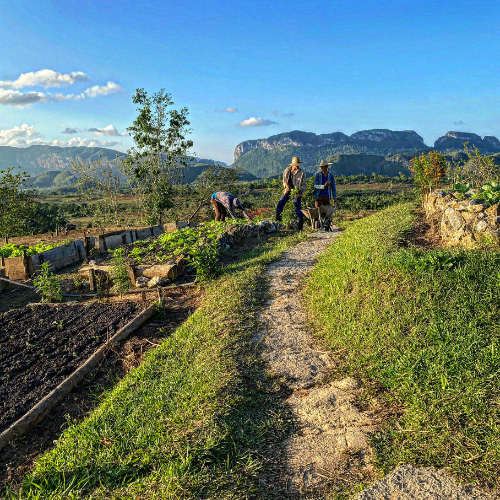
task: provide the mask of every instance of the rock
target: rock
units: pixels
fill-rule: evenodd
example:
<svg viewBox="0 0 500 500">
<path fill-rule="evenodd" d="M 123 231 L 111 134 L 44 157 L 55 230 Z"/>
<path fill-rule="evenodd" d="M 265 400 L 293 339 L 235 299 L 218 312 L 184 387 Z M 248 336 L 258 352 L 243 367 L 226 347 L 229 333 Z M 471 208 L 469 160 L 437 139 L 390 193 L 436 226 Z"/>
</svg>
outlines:
<svg viewBox="0 0 500 500">
<path fill-rule="evenodd" d="M 450 208 L 445 211 L 444 216 L 447 220 L 447 222 L 451 225 L 453 229 L 458 230 L 462 228 L 465 224 L 465 221 L 461 214 L 454 210 Z"/>
<path fill-rule="evenodd" d="M 348 391 L 358 389 L 360 386 L 359 382 L 355 379 L 350 377 L 337 381 L 336 380 L 333 384 L 336 388 Z"/>
<path fill-rule="evenodd" d="M 479 204 L 479 203 L 477 204 L 470 204 L 468 207 L 468 211 L 470 212 L 477 213 L 482 212 L 485 210 L 485 206 L 483 204 Z"/>
<path fill-rule="evenodd" d="M 484 220 L 481 220 L 481 221 L 477 223 L 475 227 L 475 231 L 480 233 L 485 231 L 488 227 L 488 222 Z"/>
<path fill-rule="evenodd" d="M 149 267 L 142 270 L 142 276 L 147 278 L 160 277 L 165 277 L 173 279 L 179 275 L 179 270 L 177 265 L 173 260 L 165 264 L 154 265 Z"/>
<path fill-rule="evenodd" d="M 149 280 L 148 278 L 141 276 L 142 277 L 138 277 L 136 280 L 135 286 L 139 288 L 143 288 L 148 286 Z"/>
<path fill-rule="evenodd" d="M 170 281 L 169 279 L 163 276 L 153 276 L 155 277 L 151 278 L 147 284 L 148 288 L 153 288 L 158 286 L 162 287 L 163 286 L 167 286 Z"/>
<path fill-rule="evenodd" d="M 500 206 L 497 204 L 495 204 L 486 209 L 485 212 L 488 216 L 492 216 L 497 217 L 495 216 L 500 215 L 500 209 L 499 211 Z"/>
</svg>

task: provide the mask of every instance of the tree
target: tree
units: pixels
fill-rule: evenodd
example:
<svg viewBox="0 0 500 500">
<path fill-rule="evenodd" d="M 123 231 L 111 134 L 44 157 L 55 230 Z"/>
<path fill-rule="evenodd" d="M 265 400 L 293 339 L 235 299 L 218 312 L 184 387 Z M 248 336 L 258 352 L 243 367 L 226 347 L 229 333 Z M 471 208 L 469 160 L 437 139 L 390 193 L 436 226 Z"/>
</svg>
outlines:
<svg viewBox="0 0 500 500">
<path fill-rule="evenodd" d="M 147 221 L 160 223 L 166 210 L 173 206 L 174 185 L 180 183 L 182 170 L 187 165 L 189 158 L 188 151 L 194 143 L 184 137 L 191 131 L 187 128 L 191 123 L 187 120 L 188 110 L 185 106 L 180 111 L 168 108 L 174 105 L 170 95 L 163 89 L 154 93 L 150 98 L 144 89 L 137 89 L 133 99 L 139 113 L 132 126 L 127 128 L 135 143 L 135 147 L 129 150 L 125 163 L 133 185 L 135 193 L 140 197 Z"/>
<path fill-rule="evenodd" d="M 118 153 L 113 161 L 106 157 L 102 157 L 97 160 L 88 162 L 79 157 L 70 164 L 70 169 L 78 175 L 78 180 L 77 182 L 82 193 L 90 199 L 100 201 L 92 205 L 95 209 L 94 216 L 98 219 L 100 224 L 109 224 L 117 226 L 121 225 L 123 218 L 119 211 L 119 198 L 122 178 L 119 176 L 123 169 L 122 160 Z"/>
<path fill-rule="evenodd" d="M 0 236 L 8 235 L 13 236 L 23 235 L 28 233 L 34 218 L 37 204 L 34 198 L 36 195 L 36 191 L 32 189 L 27 189 L 30 176 L 25 172 L 18 171 L 14 174 L 14 167 L 7 167 L 7 170 L 0 170 Z"/>
</svg>

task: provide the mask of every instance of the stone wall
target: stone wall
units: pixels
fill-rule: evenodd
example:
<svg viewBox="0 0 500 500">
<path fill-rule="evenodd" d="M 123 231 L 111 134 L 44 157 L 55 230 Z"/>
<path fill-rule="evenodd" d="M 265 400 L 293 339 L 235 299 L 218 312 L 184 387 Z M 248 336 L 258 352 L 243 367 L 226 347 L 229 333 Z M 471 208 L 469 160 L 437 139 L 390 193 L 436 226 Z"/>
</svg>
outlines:
<svg viewBox="0 0 500 500">
<path fill-rule="evenodd" d="M 484 200 L 469 198 L 461 201 L 458 195 L 448 194 L 444 191 L 435 191 L 426 195 L 423 206 L 427 217 L 439 218 L 441 237 L 447 245 L 464 245 L 473 246 L 485 241 L 498 241 L 500 237 L 500 210 L 498 204 L 488 207 L 484 204 Z"/>
</svg>

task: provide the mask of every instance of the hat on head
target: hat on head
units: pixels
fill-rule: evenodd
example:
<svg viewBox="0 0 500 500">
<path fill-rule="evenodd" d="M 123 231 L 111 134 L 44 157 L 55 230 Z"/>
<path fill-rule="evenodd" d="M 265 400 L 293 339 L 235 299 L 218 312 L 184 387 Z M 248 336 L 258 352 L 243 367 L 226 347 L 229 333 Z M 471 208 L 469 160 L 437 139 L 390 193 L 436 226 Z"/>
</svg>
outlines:
<svg viewBox="0 0 500 500">
<path fill-rule="evenodd" d="M 292 158 L 292 162 L 288 165 L 291 166 L 298 166 L 302 164 L 303 164 L 297 156 L 295 156 Z"/>
<path fill-rule="evenodd" d="M 325 160 L 321 160 L 321 162 L 317 165 L 315 166 L 320 168 L 325 166 L 327 167 L 333 164 L 332 162 L 328 162 Z"/>
</svg>

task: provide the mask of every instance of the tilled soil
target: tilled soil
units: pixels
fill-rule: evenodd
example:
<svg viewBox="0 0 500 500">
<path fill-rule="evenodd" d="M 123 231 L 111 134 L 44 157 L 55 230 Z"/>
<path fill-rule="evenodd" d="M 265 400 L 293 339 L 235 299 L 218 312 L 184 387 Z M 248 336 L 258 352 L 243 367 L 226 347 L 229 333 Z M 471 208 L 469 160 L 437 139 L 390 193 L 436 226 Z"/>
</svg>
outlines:
<svg viewBox="0 0 500 500">
<path fill-rule="evenodd" d="M 80 304 L 40 305 L 14 310 L 0 315 L 0 432 L 2 432 L 57 386 L 102 345 L 137 313 L 137 305 L 128 303 L 116 304 L 92 303 L 87 305 Z"/>
<path fill-rule="evenodd" d="M 163 294 L 165 301 L 164 313 L 145 324 L 122 343 L 111 351 L 96 369 L 86 377 L 79 386 L 54 408 L 45 420 L 25 435 L 8 444 L 0 453 L 0 496 L 6 482 L 18 482 L 25 476 L 38 456 L 51 447 L 68 421 L 79 421 L 91 412 L 99 403 L 103 394 L 110 390 L 129 370 L 139 365 L 147 351 L 154 348 L 191 314 L 198 307 L 201 293 L 197 287 L 165 288 Z M 141 308 L 147 305 L 138 304 Z"/>
</svg>

